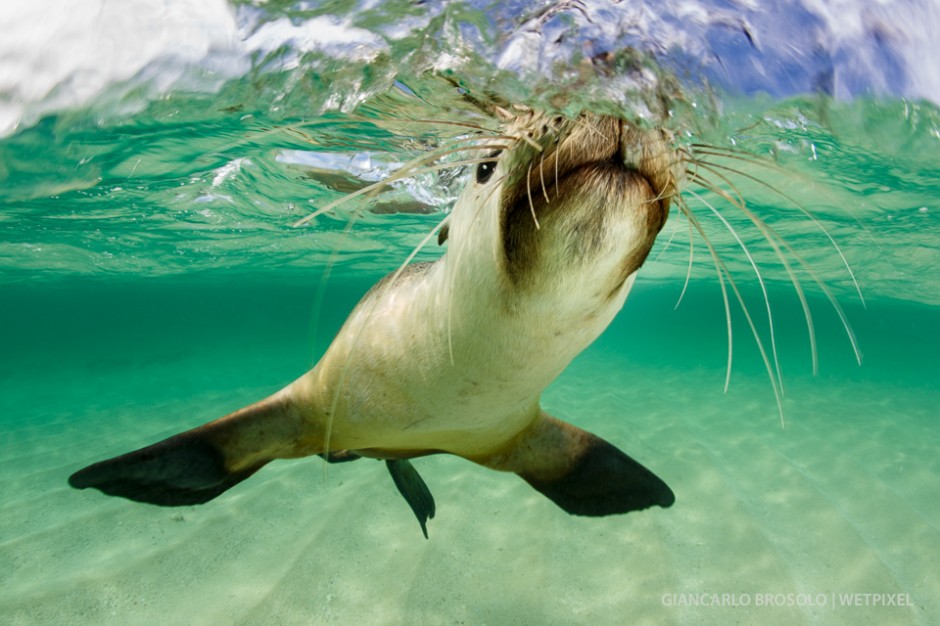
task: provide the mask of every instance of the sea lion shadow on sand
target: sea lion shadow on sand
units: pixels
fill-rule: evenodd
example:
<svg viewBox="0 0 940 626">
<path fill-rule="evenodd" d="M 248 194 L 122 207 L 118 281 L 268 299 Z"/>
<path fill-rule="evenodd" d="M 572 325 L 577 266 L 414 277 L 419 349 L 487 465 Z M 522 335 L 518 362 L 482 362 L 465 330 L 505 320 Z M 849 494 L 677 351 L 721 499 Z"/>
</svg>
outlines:
<svg viewBox="0 0 940 626">
<path fill-rule="evenodd" d="M 448 242 L 446 253 L 436 262 L 411 264 L 380 281 L 357 305 L 316 367 L 268 399 L 142 449 L 88 466 L 69 477 L 70 485 L 165 507 L 206 503 L 255 473 L 271 460 L 319 455 L 334 463 L 366 457 L 383 459 L 394 482 L 427 534 L 426 522 L 435 515 L 434 497 L 408 459 L 436 453 L 452 453 L 492 469 L 515 473 L 571 515 L 602 516 L 673 505 L 675 495 L 661 479 L 607 441 L 545 413 L 538 404 L 541 392 L 605 329 L 621 307 L 666 218 L 681 172 L 668 136 L 659 130 L 642 130 L 619 118 L 586 114 L 572 120 L 520 109 L 504 115 L 499 141 L 489 140 L 474 174 L 440 232 L 439 243 Z"/>
</svg>

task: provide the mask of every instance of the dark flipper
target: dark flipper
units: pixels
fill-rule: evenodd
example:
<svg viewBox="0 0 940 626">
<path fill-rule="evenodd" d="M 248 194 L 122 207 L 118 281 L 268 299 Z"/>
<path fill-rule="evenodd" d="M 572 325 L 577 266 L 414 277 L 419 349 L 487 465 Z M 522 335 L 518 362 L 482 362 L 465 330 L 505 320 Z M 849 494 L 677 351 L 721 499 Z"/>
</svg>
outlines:
<svg viewBox="0 0 940 626">
<path fill-rule="evenodd" d="M 652 472 L 603 439 L 596 438 L 585 447 L 583 452 L 566 473 L 556 478 L 546 480 L 520 472 L 521 477 L 571 515 L 603 516 L 641 510 L 657 505 L 667 509 L 674 503 L 675 497 L 670 488 Z"/>
<path fill-rule="evenodd" d="M 69 477 L 69 484 L 76 489 L 97 488 L 105 494 L 163 506 L 183 506 L 207 502 L 250 476 L 274 458 L 298 456 L 294 436 L 296 429 L 294 413 L 282 398 L 274 396 L 222 418 L 141 449 L 88 466 Z"/>
<path fill-rule="evenodd" d="M 665 508 L 671 507 L 676 498 L 665 482 L 643 466 L 606 441 L 590 433 L 558 420 L 543 412 L 539 421 L 519 437 L 507 451 L 482 462 L 489 467 L 516 472 L 533 487 L 570 514 L 589 516 L 603 516 L 641 510 L 655 505 Z"/>
<path fill-rule="evenodd" d="M 411 463 L 407 460 L 385 460 L 388 470 L 398 490 L 407 502 L 417 518 L 426 539 L 428 538 L 426 523 L 429 518 L 433 518 L 435 514 L 435 504 L 432 494 L 425 483 Z"/>
<path fill-rule="evenodd" d="M 207 502 L 253 474 L 264 463 L 236 472 L 230 472 L 225 467 L 223 454 L 210 443 L 184 433 L 142 449 L 88 466 L 69 477 L 69 485 L 78 489 L 93 487 L 108 495 L 124 497 L 135 501 L 167 506 L 183 506 Z"/>
</svg>

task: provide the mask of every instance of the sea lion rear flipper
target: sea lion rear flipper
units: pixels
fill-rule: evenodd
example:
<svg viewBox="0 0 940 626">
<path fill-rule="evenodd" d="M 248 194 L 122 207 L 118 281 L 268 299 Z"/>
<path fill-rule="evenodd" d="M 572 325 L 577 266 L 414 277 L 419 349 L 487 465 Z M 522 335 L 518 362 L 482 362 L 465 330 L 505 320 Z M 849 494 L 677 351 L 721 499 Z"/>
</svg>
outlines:
<svg viewBox="0 0 940 626">
<path fill-rule="evenodd" d="M 386 466 L 398 490 L 407 502 L 417 518 L 426 539 L 428 538 L 426 523 L 429 518 L 433 518 L 435 514 L 435 502 L 429 489 L 414 467 L 408 460 L 400 459 L 387 459 Z"/>
<path fill-rule="evenodd" d="M 674 503 L 675 497 L 670 488 L 656 475 L 603 439 L 542 412 L 540 419 L 517 438 L 509 448 L 499 454 L 484 460 L 483 464 L 493 468 L 515 472 L 535 488 L 570 514 L 590 516 L 603 516 L 641 510 L 656 505 L 666 508 Z"/>
<path fill-rule="evenodd" d="M 250 476 L 274 458 L 299 456 L 294 438 L 297 417 L 286 397 L 276 395 L 224 417 L 138 450 L 93 464 L 69 476 L 69 484 L 76 489 L 97 488 L 105 494 L 163 506 L 183 506 L 207 502 Z"/>
</svg>

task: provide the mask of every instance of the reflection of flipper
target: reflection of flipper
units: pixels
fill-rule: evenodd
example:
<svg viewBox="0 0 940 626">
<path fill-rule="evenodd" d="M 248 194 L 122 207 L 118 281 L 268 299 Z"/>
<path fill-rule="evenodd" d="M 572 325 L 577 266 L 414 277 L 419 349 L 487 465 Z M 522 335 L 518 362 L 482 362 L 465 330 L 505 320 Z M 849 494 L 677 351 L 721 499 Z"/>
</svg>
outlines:
<svg viewBox="0 0 940 626">
<path fill-rule="evenodd" d="M 396 486 L 416 516 L 426 539 L 428 538 L 426 523 L 429 518 L 433 518 L 435 514 L 435 504 L 432 494 L 425 483 L 411 463 L 407 460 L 386 460 L 386 465 Z"/>
</svg>

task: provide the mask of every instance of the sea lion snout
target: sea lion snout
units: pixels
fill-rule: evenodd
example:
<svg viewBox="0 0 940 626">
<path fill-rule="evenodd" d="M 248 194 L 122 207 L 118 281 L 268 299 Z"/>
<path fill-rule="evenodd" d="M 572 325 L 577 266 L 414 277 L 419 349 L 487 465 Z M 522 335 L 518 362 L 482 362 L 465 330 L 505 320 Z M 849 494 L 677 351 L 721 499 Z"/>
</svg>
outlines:
<svg viewBox="0 0 940 626">
<path fill-rule="evenodd" d="M 526 139 L 517 141 L 498 158 L 497 175 L 488 176 L 482 186 L 502 185 L 498 210 L 506 274 L 515 285 L 530 288 L 538 283 L 549 287 L 553 279 L 571 282 L 576 272 L 580 277 L 576 282 L 589 286 L 600 283 L 599 293 L 614 293 L 641 266 L 667 219 L 672 195 L 676 194 L 681 165 L 668 133 L 658 130 L 646 130 L 618 118 L 586 114 L 576 119 L 540 123 L 537 116 L 522 117 L 509 132 Z"/>
</svg>

